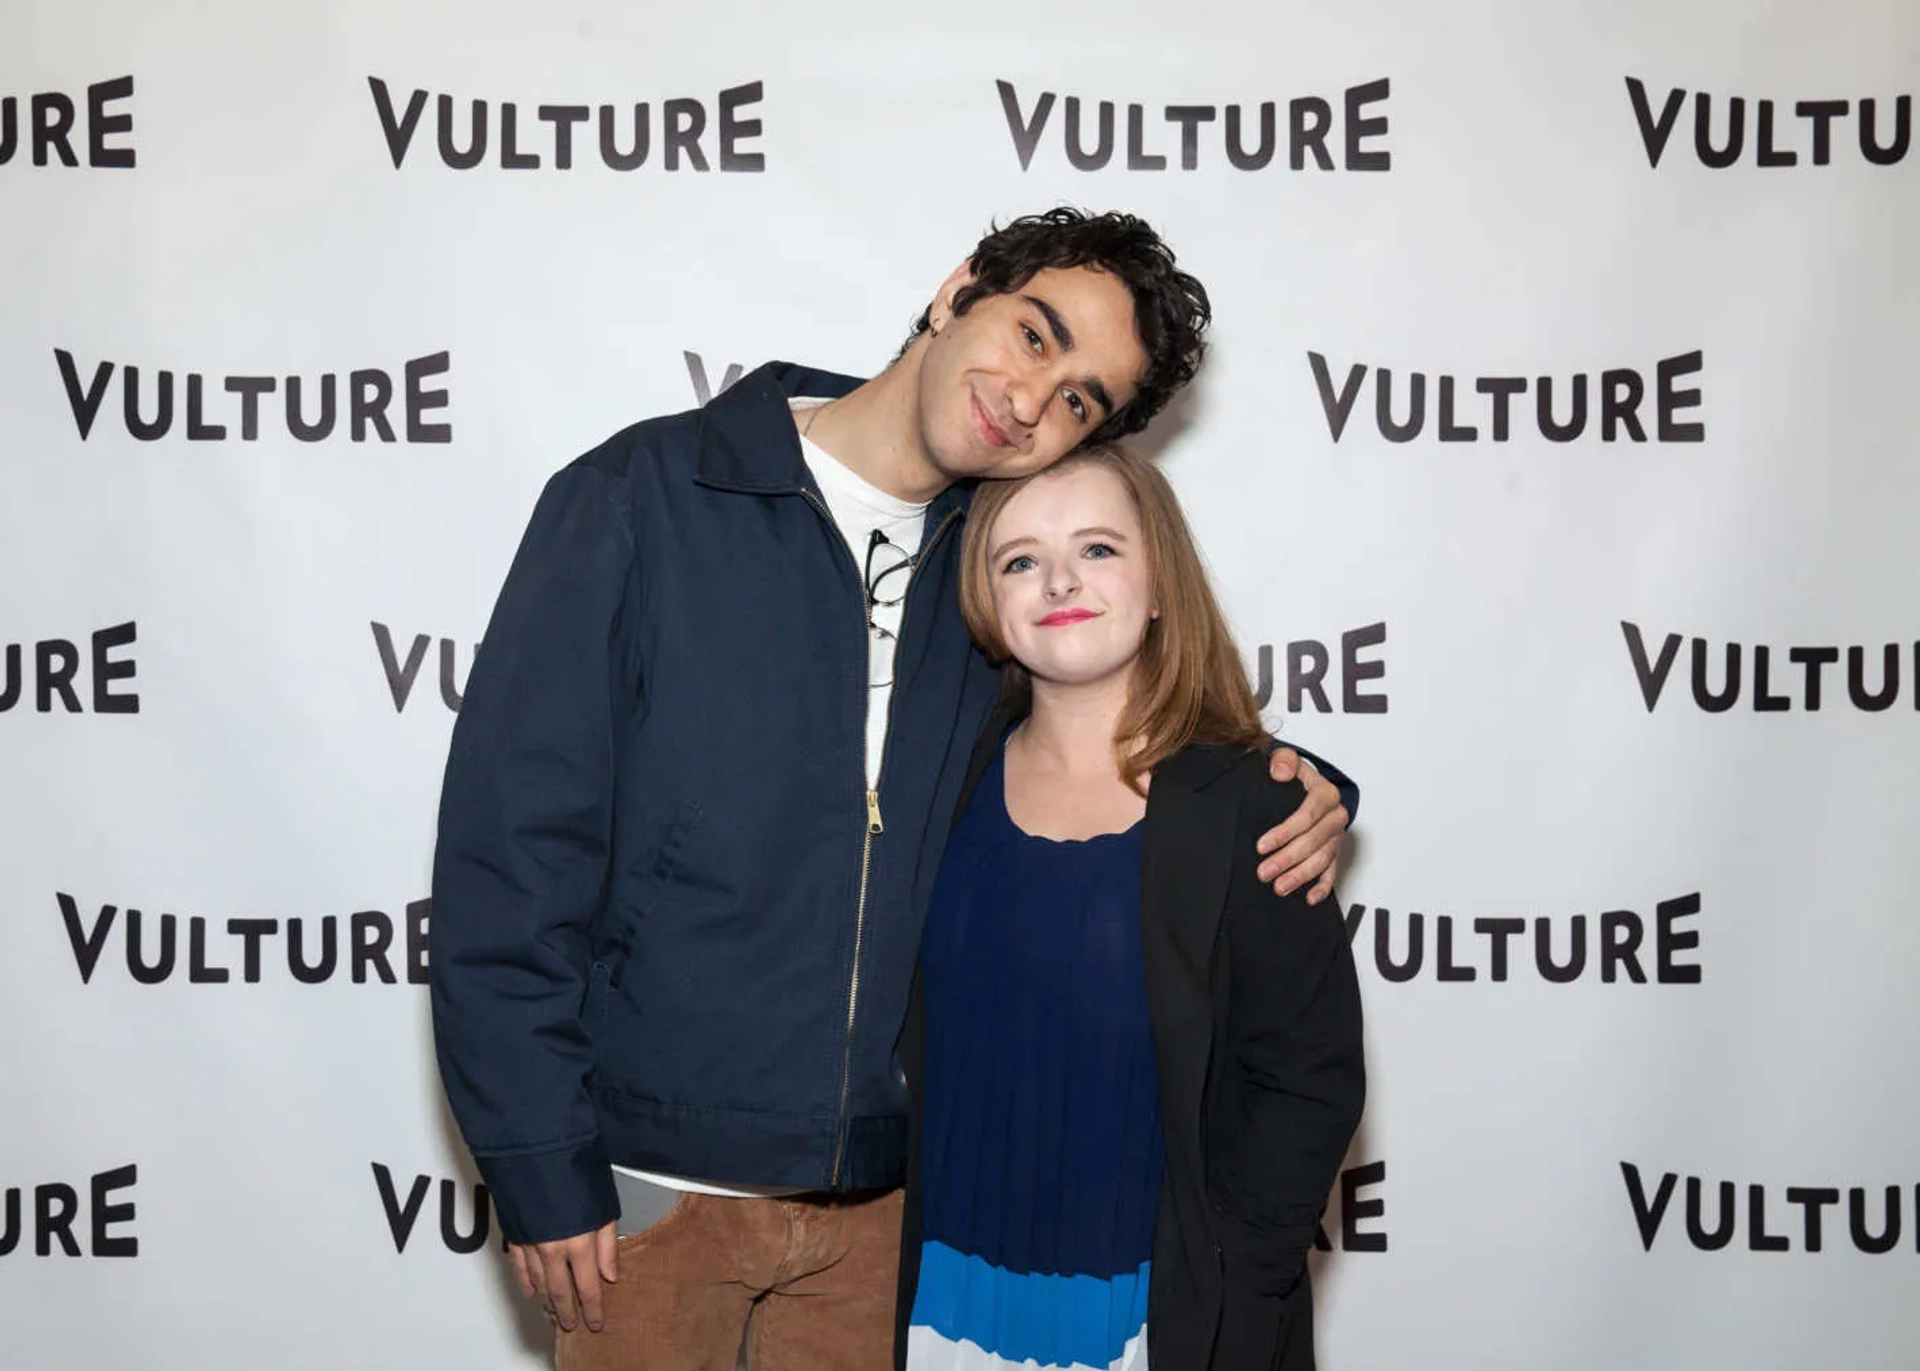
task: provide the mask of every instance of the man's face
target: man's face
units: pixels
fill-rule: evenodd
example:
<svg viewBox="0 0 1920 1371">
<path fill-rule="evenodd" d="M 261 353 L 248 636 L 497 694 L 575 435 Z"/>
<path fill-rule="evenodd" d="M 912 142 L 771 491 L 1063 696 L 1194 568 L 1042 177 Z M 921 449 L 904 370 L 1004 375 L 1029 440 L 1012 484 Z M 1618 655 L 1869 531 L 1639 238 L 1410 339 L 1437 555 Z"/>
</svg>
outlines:
<svg viewBox="0 0 1920 1371">
<path fill-rule="evenodd" d="M 1042 470 L 1072 450 L 1132 398 L 1148 359 L 1137 337 L 1130 293 L 1117 277 L 1090 267 L 1042 269 L 1014 293 L 980 298 L 962 315 L 951 314 L 952 293 L 968 279 L 963 271 L 948 281 L 932 314 L 937 333 L 926 340 L 918 387 L 920 439 L 929 461 L 952 481 L 974 477 L 1011 478 Z"/>
</svg>

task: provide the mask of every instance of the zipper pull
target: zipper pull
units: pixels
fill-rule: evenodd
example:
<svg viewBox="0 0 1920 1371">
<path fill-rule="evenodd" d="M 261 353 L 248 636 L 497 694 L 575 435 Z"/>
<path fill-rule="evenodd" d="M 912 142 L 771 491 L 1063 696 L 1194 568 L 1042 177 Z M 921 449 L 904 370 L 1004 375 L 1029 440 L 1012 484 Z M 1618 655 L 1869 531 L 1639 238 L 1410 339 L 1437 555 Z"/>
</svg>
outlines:
<svg viewBox="0 0 1920 1371">
<path fill-rule="evenodd" d="M 879 805 L 879 799 L 877 790 L 869 789 L 866 793 L 868 824 L 867 830 L 870 835 L 878 835 L 884 832 Z"/>
</svg>

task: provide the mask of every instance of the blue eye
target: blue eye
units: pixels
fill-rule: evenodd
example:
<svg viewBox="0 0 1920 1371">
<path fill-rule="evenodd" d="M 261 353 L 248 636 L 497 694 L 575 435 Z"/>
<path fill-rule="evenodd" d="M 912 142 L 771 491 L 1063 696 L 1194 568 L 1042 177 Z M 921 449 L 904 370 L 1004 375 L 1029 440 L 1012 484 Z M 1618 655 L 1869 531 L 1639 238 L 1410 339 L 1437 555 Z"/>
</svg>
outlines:
<svg viewBox="0 0 1920 1371">
<path fill-rule="evenodd" d="M 1088 545 L 1082 555 L 1095 559 L 1103 559 L 1117 555 L 1116 550 L 1111 545 L 1097 542 Z"/>
<path fill-rule="evenodd" d="M 1003 574 L 1012 574 L 1029 569 L 1035 564 L 1032 557 L 1023 554 L 1014 557 L 1003 567 Z"/>
</svg>

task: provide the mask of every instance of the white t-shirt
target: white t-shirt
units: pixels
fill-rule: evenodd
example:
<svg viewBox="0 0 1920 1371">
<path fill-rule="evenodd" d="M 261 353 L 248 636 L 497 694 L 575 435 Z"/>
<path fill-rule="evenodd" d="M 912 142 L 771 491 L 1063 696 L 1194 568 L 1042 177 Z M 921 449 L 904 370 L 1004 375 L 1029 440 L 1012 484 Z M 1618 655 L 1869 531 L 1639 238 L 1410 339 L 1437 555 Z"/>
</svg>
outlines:
<svg viewBox="0 0 1920 1371">
<path fill-rule="evenodd" d="M 876 488 L 803 435 L 800 440 L 803 456 L 830 513 L 850 551 L 856 576 L 864 576 L 870 564 L 877 584 L 870 617 L 879 630 L 868 628 L 869 682 L 864 751 L 867 790 L 877 790 L 891 701 L 894 651 L 903 619 L 906 584 L 914 573 L 903 564 L 919 550 L 927 504 L 907 502 Z M 799 1192 L 789 1188 L 733 1186 L 616 1166 L 614 1170 L 624 1177 L 669 1190 L 737 1197 L 761 1197 Z M 826 402 L 816 398 L 795 398 L 790 404 L 804 425 L 804 412 Z M 625 1233 L 639 1216 L 626 1211 L 640 1207 L 623 1200 L 621 1230 Z M 876 529 L 886 539 L 882 545 L 871 546 Z"/>
<path fill-rule="evenodd" d="M 800 439 L 804 458 L 851 553 L 856 573 L 864 576 L 870 565 L 877 582 L 870 616 L 880 631 L 869 629 L 869 691 L 866 724 L 865 766 L 868 790 L 876 790 L 890 710 L 894 652 L 904 613 L 904 593 L 913 573 L 905 564 L 919 551 L 927 504 L 903 501 L 875 487 L 804 436 Z M 887 540 L 868 555 L 875 530 Z M 821 402 L 795 401 L 796 410 Z"/>
</svg>

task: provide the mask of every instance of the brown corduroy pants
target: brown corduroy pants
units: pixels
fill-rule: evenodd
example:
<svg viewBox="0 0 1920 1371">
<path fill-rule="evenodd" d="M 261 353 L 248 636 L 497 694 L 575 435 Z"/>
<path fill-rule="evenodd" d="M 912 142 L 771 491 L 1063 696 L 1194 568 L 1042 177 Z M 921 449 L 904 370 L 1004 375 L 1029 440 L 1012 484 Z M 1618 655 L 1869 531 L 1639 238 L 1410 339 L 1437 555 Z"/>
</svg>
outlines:
<svg viewBox="0 0 1920 1371">
<path fill-rule="evenodd" d="M 594 1334 L 580 1321 L 572 1332 L 556 1331 L 556 1371 L 816 1371 L 891 1371 L 902 1204 L 901 1191 L 872 1197 L 733 1198 L 687 1193 L 653 1226 L 617 1240 L 617 1283 L 603 1287 L 604 1329 Z"/>
</svg>

